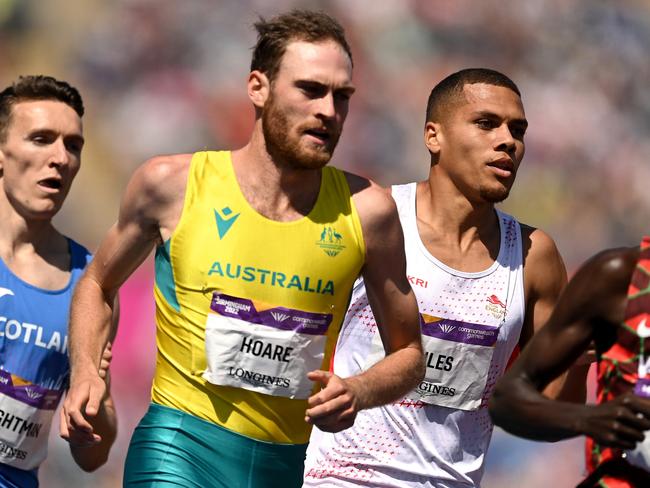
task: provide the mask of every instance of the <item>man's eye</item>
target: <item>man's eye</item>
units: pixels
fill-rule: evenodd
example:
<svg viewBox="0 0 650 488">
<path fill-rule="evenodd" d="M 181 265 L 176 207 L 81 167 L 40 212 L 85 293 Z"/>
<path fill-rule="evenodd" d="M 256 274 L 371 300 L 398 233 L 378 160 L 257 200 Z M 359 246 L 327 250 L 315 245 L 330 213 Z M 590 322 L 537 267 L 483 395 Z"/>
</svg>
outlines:
<svg viewBox="0 0 650 488">
<path fill-rule="evenodd" d="M 339 93 L 335 93 L 336 100 L 337 99 L 341 101 L 349 101 L 352 95 L 346 92 L 337 92 Z"/>
<path fill-rule="evenodd" d="M 490 129 L 494 127 L 494 125 L 490 120 L 486 119 L 481 119 L 477 121 L 476 120 L 476 124 L 479 128 L 484 129 Z"/>
<path fill-rule="evenodd" d="M 80 144 L 75 143 L 73 144 L 69 144 L 66 146 L 68 151 L 74 154 L 80 154 L 82 149 L 82 145 Z"/>
<path fill-rule="evenodd" d="M 525 129 L 517 128 L 513 128 L 511 131 L 512 135 L 516 138 L 519 139 L 523 139 L 526 131 Z"/>
<path fill-rule="evenodd" d="M 323 91 L 324 90 L 316 86 L 307 85 L 302 87 L 302 91 L 308 96 L 313 97 L 317 97 L 321 95 Z"/>
</svg>

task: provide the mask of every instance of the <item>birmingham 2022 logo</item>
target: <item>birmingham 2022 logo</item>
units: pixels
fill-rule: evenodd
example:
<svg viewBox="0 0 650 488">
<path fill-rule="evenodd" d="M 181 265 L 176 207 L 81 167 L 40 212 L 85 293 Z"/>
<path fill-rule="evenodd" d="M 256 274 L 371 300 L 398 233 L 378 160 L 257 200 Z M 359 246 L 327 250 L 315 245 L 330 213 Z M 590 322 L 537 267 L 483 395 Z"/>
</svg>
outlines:
<svg viewBox="0 0 650 488">
<path fill-rule="evenodd" d="M 335 257 L 346 247 L 342 244 L 343 240 L 343 236 L 335 230 L 335 228 L 331 226 L 324 226 L 319 239 L 316 243 L 328 256 Z"/>
</svg>

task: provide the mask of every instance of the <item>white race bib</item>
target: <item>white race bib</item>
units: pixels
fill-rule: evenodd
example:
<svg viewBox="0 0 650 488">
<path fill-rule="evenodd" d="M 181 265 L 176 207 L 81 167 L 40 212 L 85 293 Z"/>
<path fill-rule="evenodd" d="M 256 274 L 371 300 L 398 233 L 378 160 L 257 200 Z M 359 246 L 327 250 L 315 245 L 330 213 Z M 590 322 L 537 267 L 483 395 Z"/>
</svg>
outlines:
<svg viewBox="0 0 650 488">
<path fill-rule="evenodd" d="M 500 327 L 437 318 L 422 313 L 422 341 L 425 355 L 426 371 L 424 380 L 413 390 L 406 395 L 406 400 L 464 410 L 474 410 L 480 407 L 487 382 L 487 377 Z M 378 332 L 373 339 L 373 346 L 366 365 L 366 369 L 384 357 L 384 351 Z"/>
<path fill-rule="evenodd" d="M 25 470 L 30 470 L 39 466 L 45 458 L 47 453 L 47 443 L 53 415 L 62 393 L 57 390 L 49 390 L 30 383 L 4 370 L 0 370 L 0 462 Z"/>
<path fill-rule="evenodd" d="M 327 331 L 333 319 L 331 314 L 315 313 L 281 307 L 257 310 L 253 301 L 214 292 L 207 318 L 205 340 L 207 368 L 203 375 L 206 380 L 216 385 L 231 386 L 270 395 L 290 398 L 305 399 L 309 397 L 315 385 L 306 376 L 309 371 L 320 369 L 323 360 Z"/>
</svg>

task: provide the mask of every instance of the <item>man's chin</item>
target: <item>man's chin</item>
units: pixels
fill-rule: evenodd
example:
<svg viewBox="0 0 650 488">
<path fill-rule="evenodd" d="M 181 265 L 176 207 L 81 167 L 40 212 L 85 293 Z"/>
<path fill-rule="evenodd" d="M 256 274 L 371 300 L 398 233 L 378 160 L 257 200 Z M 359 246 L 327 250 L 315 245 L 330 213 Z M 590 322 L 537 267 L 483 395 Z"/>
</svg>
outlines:
<svg viewBox="0 0 650 488">
<path fill-rule="evenodd" d="M 327 165 L 330 161 L 332 157 L 332 152 L 324 149 L 320 150 L 310 149 L 302 151 L 297 160 L 300 166 L 306 169 L 319 169 Z"/>
<path fill-rule="evenodd" d="M 505 200 L 509 196 L 510 188 L 505 188 L 480 188 L 480 195 L 483 200 L 490 203 L 499 203 Z"/>
</svg>

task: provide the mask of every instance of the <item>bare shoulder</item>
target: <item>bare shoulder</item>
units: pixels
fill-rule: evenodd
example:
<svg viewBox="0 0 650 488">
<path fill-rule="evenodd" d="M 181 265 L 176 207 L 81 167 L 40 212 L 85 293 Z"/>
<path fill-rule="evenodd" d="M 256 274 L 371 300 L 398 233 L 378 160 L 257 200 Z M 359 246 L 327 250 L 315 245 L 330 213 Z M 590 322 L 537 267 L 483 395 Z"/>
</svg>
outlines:
<svg viewBox="0 0 650 488">
<path fill-rule="evenodd" d="M 577 271 L 569 283 L 563 297 L 566 306 L 578 316 L 589 317 L 600 320 L 605 320 L 611 323 L 617 323 L 622 320 L 630 281 L 639 255 L 639 248 L 618 248 L 601 251 L 586 261 Z"/>
<path fill-rule="evenodd" d="M 613 292 L 616 290 L 626 290 L 638 261 L 640 253 L 639 247 L 635 246 L 609 249 L 599 252 L 586 261 L 579 269 L 574 279 L 585 283 L 594 282 L 590 287 L 598 289 L 603 288 L 604 292 Z"/>
<path fill-rule="evenodd" d="M 528 299 L 534 300 L 545 297 L 554 301 L 567 283 L 567 275 L 564 262 L 554 241 L 547 233 L 540 229 L 529 226 L 525 224 L 520 224 L 521 228 L 524 271 L 525 292 Z"/>
<path fill-rule="evenodd" d="M 372 180 L 352 173 L 344 172 L 352 195 L 355 206 L 364 226 L 364 230 L 368 226 L 372 227 L 384 224 L 397 217 L 397 212 L 395 203 L 391 196 L 390 190 L 379 185 Z"/>
<path fill-rule="evenodd" d="M 561 256 L 553 239 L 547 233 L 540 229 L 530 226 L 526 224 L 520 223 L 522 237 L 525 266 L 531 266 L 547 264 L 551 260 L 561 260 Z"/>
<path fill-rule="evenodd" d="M 137 168 L 127 186 L 120 208 L 119 225 L 134 223 L 140 227 L 158 235 L 160 233 L 165 240 L 177 223 L 183 204 L 188 173 L 192 156 L 191 154 L 174 154 L 176 155 L 157 156 L 145 161 L 141 166 Z"/>
<path fill-rule="evenodd" d="M 135 171 L 129 184 L 136 186 L 137 190 L 144 196 L 156 201 L 156 200 L 165 201 L 177 198 L 179 194 L 183 196 L 192 156 L 192 154 L 176 154 L 170 155 L 155 156 L 146 161 Z"/>
</svg>

